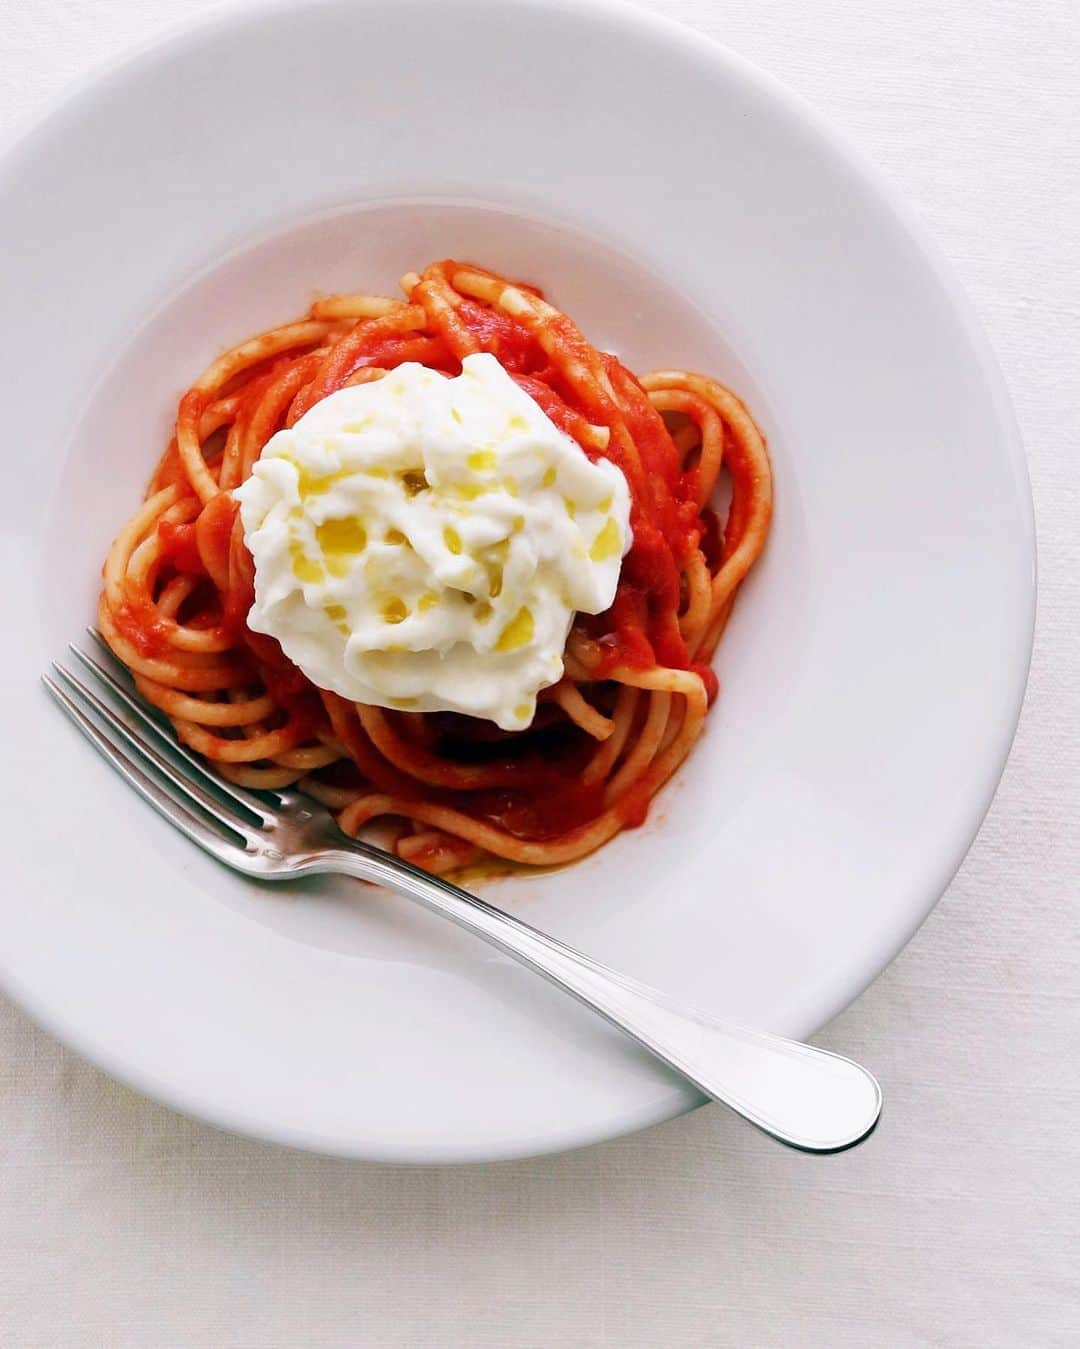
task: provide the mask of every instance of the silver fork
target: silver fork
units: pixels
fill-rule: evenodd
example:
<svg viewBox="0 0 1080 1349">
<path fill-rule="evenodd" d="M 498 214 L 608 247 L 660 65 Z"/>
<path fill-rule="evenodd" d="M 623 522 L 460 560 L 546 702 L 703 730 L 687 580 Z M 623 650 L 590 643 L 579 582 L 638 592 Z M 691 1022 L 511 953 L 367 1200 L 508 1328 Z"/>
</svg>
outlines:
<svg viewBox="0 0 1080 1349">
<path fill-rule="evenodd" d="M 873 1076 L 853 1061 L 813 1046 L 725 1022 L 676 1004 L 663 994 L 609 968 L 440 877 L 433 876 L 375 846 L 342 834 L 327 809 L 293 789 L 258 794 L 223 780 L 176 739 L 170 728 L 134 694 L 132 686 L 92 628 L 102 659 L 72 644 L 69 648 L 82 670 L 53 662 L 58 679 L 42 676 L 50 693 L 82 733 L 135 790 L 169 822 L 217 860 L 242 873 L 269 882 L 322 873 L 341 873 L 388 887 L 451 920 L 542 975 L 611 1022 L 703 1092 L 786 1145 L 812 1153 L 839 1152 L 858 1144 L 873 1131 L 881 1111 L 881 1089 Z"/>
</svg>

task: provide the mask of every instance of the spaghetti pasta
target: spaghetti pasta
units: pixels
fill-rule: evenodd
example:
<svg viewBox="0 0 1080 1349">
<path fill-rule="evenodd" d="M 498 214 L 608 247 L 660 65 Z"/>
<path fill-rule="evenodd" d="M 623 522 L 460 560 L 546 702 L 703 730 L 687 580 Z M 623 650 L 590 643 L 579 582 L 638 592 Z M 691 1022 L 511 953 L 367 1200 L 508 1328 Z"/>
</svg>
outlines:
<svg viewBox="0 0 1080 1349">
<path fill-rule="evenodd" d="M 346 833 L 374 827 L 385 846 L 433 871 L 454 870 L 482 859 L 544 867 L 574 861 L 645 818 L 651 799 L 684 761 L 701 732 L 718 684 L 709 665 L 740 586 L 764 546 L 771 515 L 771 473 L 763 438 L 739 398 L 713 380 L 681 370 L 657 371 L 638 381 L 614 356 L 599 351 L 536 289 L 470 265 L 445 260 L 403 278 L 404 300 L 341 294 L 315 302 L 308 317 L 258 335 L 221 355 L 181 398 L 173 437 L 159 462 L 142 505 L 120 532 L 107 555 L 99 614 L 101 632 L 144 696 L 170 719 L 179 737 L 235 782 L 267 791 L 295 784 L 332 808 Z M 354 704 L 312 684 L 271 639 L 247 628 L 255 575 L 232 490 L 246 479 L 270 437 L 343 386 L 374 380 L 407 360 L 453 376 L 465 356 L 488 351 L 590 459 L 607 458 L 621 470 L 630 489 L 632 538 L 612 608 L 600 616 L 577 615 L 567 643 L 564 678 L 543 692 L 531 727 L 514 733 L 453 713 L 412 713 Z M 711 507 L 722 473 L 730 479 L 730 505 L 722 522 Z"/>
</svg>

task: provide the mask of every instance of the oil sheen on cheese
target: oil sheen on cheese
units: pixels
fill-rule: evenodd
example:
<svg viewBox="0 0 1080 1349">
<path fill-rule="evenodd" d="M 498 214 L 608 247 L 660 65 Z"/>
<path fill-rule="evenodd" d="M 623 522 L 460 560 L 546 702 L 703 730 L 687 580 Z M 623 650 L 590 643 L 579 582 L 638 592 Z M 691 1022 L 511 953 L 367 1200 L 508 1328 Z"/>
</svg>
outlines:
<svg viewBox="0 0 1080 1349">
<path fill-rule="evenodd" d="M 612 604 L 623 558 L 631 543 L 628 488 L 622 473 L 608 461 L 592 463 L 489 354 L 466 356 L 461 375 L 451 379 L 417 364 L 404 364 L 382 378 L 333 393 L 268 442 L 248 481 L 237 490 L 245 539 L 255 563 L 255 600 L 247 621 L 252 629 L 276 638 L 286 654 L 314 684 L 350 700 L 393 709 L 457 712 L 490 720 L 507 730 L 520 730 L 532 722 L 538 691 L 562 677 L 564 644 L 575 612 L 600 613 Z"/>
</svg>

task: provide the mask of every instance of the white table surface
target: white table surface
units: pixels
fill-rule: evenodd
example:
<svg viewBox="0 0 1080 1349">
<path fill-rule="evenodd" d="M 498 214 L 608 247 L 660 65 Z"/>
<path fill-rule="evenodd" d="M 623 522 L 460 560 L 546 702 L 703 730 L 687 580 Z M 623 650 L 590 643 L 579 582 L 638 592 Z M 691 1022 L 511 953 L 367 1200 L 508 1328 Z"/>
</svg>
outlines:
<svg viewBox="0 0 1080 1349">
<path fill-rule="evenodd" d="M 712 1106 L 642 1135 L 556 1158 L 487 1167 L 402 1170 L 313 1158 L 226 1136 L 143 1100 L 79 1061 L 0 1000 L 0 1344 L 6 1349 L 241 1349 L 570 1346 L 873 1349 L 914 1346 L 1027 1349 L 1080 1344 L 1079 907 L 1080 709 L 1080 151 L 1080 13 L 1074 0 L 874 0 L 653 0 L 654 6 L 723 40 L 800 91 L 873 155 L 921 210 L 975 299 L 1003 365 L 1028 449 L 1040 532 L 1040 612 L 1031 682 L 1017 741 L 995 804 L 959 876 L 922 931 L 883 977 L 820 1037 L 870 1064 L 885 1082 L 888 1109 L 871 1143 L 849 1155 L 818 1160 L 786 1153 Z M 207 5 L 203 0 L 10 0 L 0 7 L 0 132 L 33 118 L 75 79 Z"/>
</svg>

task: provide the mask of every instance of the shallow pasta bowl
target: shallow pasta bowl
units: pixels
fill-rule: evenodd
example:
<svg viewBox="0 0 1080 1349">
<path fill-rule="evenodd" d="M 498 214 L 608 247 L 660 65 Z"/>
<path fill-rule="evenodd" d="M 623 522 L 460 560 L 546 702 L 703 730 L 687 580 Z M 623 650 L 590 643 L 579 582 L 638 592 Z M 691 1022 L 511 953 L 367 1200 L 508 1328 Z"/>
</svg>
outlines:
<svg viewBox="0 0 1080 1349">
<path fill-rule="evenodd" d="M 495 901 L 612 965 L 720 1016 L 803 1037 L 840 1009 L 884 967 L 926 915 L 970 845 L 1004 764 L 1026 678 L 1034 597 L 1031 507 L 1023 459 L 999 376 L 967 306 L 918 228 L 871 171 L 791 95 L 722 49 L 635 9 L 598 3 L 333 0 L 242 8 L 148 50 L 93 81 L 0 162 L 0 287 L 9 396 L 0 630 L 5 634 L 3 836 L 9 874 L 0 902 L 0 982 L 30 1013 L 84 1055 L 149 1094 L 227 1128 L 342 1155 L 413 1161 L 485 1159 L 552 1150 L 623 1133 L 693 1107 L 699 1099 L 542 982 L 433 920 L 342 879 L 271 892 L 226 873 L 167 831 L 51 713 L 37 672 L 91 618 L 107 543 L 136 500 L 167 434 L 177 394 L 226 345 L 305 309 L 319 291 L 392 291 L 396 277 L 437 257 L 460 256 L 541 284 L 595 341 L 638 370 L 679 365 L 712 373 L 742 393 L 768 434 L 777 483 L 773 537 L 740 599 L 716 660 L 722 690 L 705 737 L 646 823 L 572 869 L 491 883 Z"/>
</svg>

